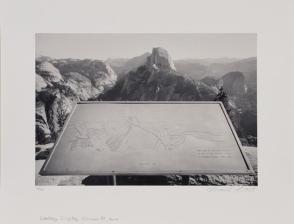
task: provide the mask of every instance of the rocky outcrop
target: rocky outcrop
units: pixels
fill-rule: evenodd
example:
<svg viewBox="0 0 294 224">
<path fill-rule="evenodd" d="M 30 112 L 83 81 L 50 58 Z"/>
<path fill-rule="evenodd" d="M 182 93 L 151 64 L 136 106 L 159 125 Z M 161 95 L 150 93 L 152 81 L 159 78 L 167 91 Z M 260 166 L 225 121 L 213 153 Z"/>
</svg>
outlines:
<svg viewBox="0 0 294 224">
<path fill-rule="evenodd" d="M 195 81 L 189 77 L 185 77 L 177 72 L 170 55 L 164 48 L 153 48 L 152 53 L 147 59 L 145 65 L 141 66 L 135 71 L 131 71 L 117 82 L 115 86 L 100 97 L 101 100 L 144 101 L 181 101 L 213 100 L 216 93 L 214 90 L 207 85 L 199 81 Z"/>
<path fill-rule="evenodd" d="M 51 62 L 59 69 L 59 71 L 63 74 L 65 74 L 71 72 L 75 72 L 80 74 L 90 79 L 94 87 L 100 89 L 107 87 L 112 87 L 115 83 L 117 79 L 117 76 L 110 66 L 102 61 L 98 60 L 84 59 L 85 60 L 69 59 L 65 59 L 61 60 L 55 60 Z"/>
<path fill-rule="evenodd" d="M 41 101 L 37 101 L 36 106 L 36 139 L 37 139 L 36 143 L 38 144 L 39 142 L 44 143 L 46 143 L 50 141 L 51 137 L 51 132 L 48 125 L 46 112 L 45 108 L 45 104 Z"/>
<path fill-rule="evenodd" d="M 66 96 L 67 95 L 60 94 L 58 97 L 57 95 L 48 109 L 47 116 L 47 117 L 49 124 L 50 130 L 52 130 L 53 136 L 51 136 L 55 139 L 57 138 L 64 124 L 67 117 L 70 113 L 73 108 L 74 104 L 78 101 L 76 100 Z"/>
<path fill-rule="evenodd" d="M 48 61 L 44 61 L 36 64 L 36 73 L 43 77 L 46 81 L 51 82 L 58 82 L 62 80 L 62 77 L 58 69 L 49 62 Z"/>
<path fill-rule="evenodd" d="M 36 144 L 43 144 L 55 141 L 63 126 L 64 122 L 71 110 L 73 106 L 79 99 L 71 90 L 71 89 L 64 85 L 64 83 L 59 84 L 55 84 L 48 88 L 36 93 Z"/>
<path fill-rule="evenodd" d="M 191 176 L 189 179 L 189 185 L 201 185 L 218 186 L 222 186 L 226 185 L 233 186 L 257 186 L 258 181 L 257 179 L 257 175 L 252 174 L 254 175 L 201 175 Z"/>
<path fill-rule="evenodd" d="M 176 69 L 172 59 L 168 52 L 168 51 L 163 48 L 157 47 L 158 48 L 153 48 L 152 53 L 147 59 L 147 66 L 152 69 L 153 69 L 168 70 L 166 71 L 172 70 L 176 71 Z"/>
<path fill-rule="evenodd" d="M 36 63 L 36 144 L 44 144 L 55 141 L 61 131 L 66 119 L 76 102 L 81 101 L 95 99 L 106 89 L 114 85 L 116 81 L 116 75 L 110 67 L 110 66 L 100 61 L 94 60 L 76 60 L 72 59 L 60 60 L 54 60 L 46 57 L 44 62 L 39 57 Z"/>
<path fill-rule="evenodd" d="M 223 87 L 224 91 L 229 95 L 234 96 L 242 96 L 246 93 L 247 89 L 245 82 L 245 78 L 243 74 L 244 73 L 239 72 L 235 71 L 237 72 L 230 72 L 226 74 L 219 79 L 218 85 Z"/>
<path fill-rule="evenodd" d="M 146 66 L 142 66 L 135 72 L 131 72 L 122 79 L 118 80 L 117 84 L 111 89 L 101 96 L 101 100 L 144 101 L 187 101 L 210 100 L 214 100 L 215 92 L 211 88 L 204 84 L 190 79 L 187 79 L 180 75 L 176 72 L 172 70 L 163 70 L 159 69 L 150 71 L 150 69 Z"/>
<path fill-rule="evenodd" d="M 79 97 L 79 99 L 83 101 L 87 100 L 91 98 L 95 98 L 99 96 L 99 94 L 104 90 L 103 85 L 99 85 L 98 89 L 97 87 L 96 89 L 92 84 L 90 79 L 76 72 L 70 72 L 64 74 L 65 80 L 65 86 L 67 86 L 72 90 L 75 95 Z"/>
<path fill-rule="evenodd" d="M 171 57 L 167 51 L 167 50 L 164 49 L 159 47 L 157 48 L 153 48 L 152 53 L 147 52 L 143 54 L 133 58 L 127 60 L 125 59 L 107 59 L 106 62 L 109 63 L 119 76 L 119 77 L 123 77 L 127 74 L 132 71 L 135 71 L 140 67 L 145 65 L 151 69 L 158 68 L 162 70 L 176 70 L 175 66 Z"/>
<path fill-rule="evenodd" d="M 47 83 L 40 75 L 36 74 L 35 73 L 36 77 L 36 81 L 35 86 L 36 84 L 35 89 L 36 87 L 36 92 L 40 92 L 46 88 L 48 84 Z"/>
<path fill-rule="evenodd" d="M 36 144 L 35 147 L 36 152 L 35 156 L 35 160 L 45 160 L 48 156 L 50 153 L 50 152 L 54 146 L 54 143 L 50 143 L 46 144 L 42 144 L 40 145 Z"/>
<path fill-rule="evenodd" d="M 135 71 L 131 71 L 117 82 L 115 86 L 100 97 L 101 100 L 144 101 L 181 101 L 213 100 L 216 93 L 214 90 L 205 84 L 199 81 L 195 81 L 189 77 L 185 77 L 177 72 L 170 55 L 164 48 L 153 48 L 152 53 L 147 59 L 145 65 L 141 66 Z"/>
</svg>

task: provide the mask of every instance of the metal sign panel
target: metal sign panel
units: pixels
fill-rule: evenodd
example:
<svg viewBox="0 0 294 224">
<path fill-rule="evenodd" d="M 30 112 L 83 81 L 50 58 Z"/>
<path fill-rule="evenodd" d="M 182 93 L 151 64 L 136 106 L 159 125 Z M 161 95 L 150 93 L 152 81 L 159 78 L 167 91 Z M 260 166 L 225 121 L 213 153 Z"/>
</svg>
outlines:
<svg viewBox="0 0 294 224">
<path fill-rule="evenodd" d="M 41 171 L 41 175 L 90 175 L 137 174 L 143 175 L 178 174 L 227 174 L 252 173 L 252 168 L 241 147 L 240 142 L 221 102 L 114 102 L 84 102 L 78 103 L 67 120 L 64 128 L 51 153 Z"/>
</svg>

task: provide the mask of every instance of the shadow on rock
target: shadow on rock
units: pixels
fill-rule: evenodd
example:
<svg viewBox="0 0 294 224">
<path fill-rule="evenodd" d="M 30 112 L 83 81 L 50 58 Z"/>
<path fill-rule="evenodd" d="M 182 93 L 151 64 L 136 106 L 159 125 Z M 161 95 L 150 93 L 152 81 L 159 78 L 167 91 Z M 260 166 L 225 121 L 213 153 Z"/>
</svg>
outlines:
<svg viewBox="0 0 294 224">
<path fill-rule="evenodd" d="M 113 185 L 113 181 L 112 176 L 90 176 L 86 177 L 86 178 L 82 180 L 82 184 L 85 185 L 93 185 L 97 186 L 100 185 Z"/>
<path fill-rule="evenodd" d="M 116 179 L 117 185 L 170 185 L 170 184 L 167 177 L 165 176 L 116 176 Z M 113 185 L 113 180 L 112 176 L 89 176 L 82 180 L 82 184 L 85 185 Z"/>
</svg>

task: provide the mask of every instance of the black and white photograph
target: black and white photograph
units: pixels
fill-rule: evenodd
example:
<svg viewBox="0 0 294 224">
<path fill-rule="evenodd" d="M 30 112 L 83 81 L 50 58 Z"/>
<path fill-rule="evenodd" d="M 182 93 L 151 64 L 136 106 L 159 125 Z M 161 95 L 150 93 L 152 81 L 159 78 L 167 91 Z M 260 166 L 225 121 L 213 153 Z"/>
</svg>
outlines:
<svg viewBox="0 0 294 224">
<path fill-rule="evenodd" d="M 141 185 L 252 186 L 258 186 L 257 157 L 258 136 L 257 131 L 257 33 L 251 33 L 91 33 L 87 34 L 69 33 L 38 33 L 35 37 L 35 165 L 35 184 L 39 186 L 56 185 Z"/>
<path fill-rule="evenodd" d="M 224 224 L 293 224 L 294 151 L 294 96 L 294 0 L 183 0 L 179 1 L 157 0 L 126 0 L 122 1 L 110 0 L 0 0 L 0 129 L 0 224 Z"/>
</svg>

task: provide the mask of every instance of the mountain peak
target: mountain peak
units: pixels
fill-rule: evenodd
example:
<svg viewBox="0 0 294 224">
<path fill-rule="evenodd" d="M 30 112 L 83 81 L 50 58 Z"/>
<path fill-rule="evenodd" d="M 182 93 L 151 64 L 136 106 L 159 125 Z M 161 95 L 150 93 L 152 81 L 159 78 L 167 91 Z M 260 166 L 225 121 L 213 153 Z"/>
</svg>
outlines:
<svg viewBox="0 0 294 224">
<path fill-rule="evenodd" d="M 147 61 L 148 68 L 149 67 L 153 69 L 168 70 L 176 70 L 175 66 L 171 57 L 167 50 L 161 47 L 160 47 L 153 48 L 152 53 L 148 58 Z"/>
</svg>

